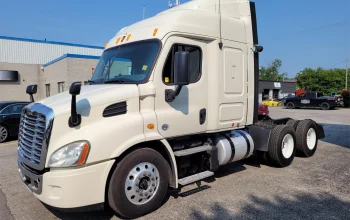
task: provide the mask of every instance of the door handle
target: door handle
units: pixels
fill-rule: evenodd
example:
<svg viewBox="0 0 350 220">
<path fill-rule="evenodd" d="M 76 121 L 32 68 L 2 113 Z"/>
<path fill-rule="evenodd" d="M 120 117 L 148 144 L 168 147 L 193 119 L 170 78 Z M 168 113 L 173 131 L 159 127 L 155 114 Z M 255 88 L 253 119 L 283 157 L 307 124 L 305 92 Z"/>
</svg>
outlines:
<svg viewBox="0 0 350 220">
<path fill-rule="evenodd" d="M 206 119 L 206 109 L 202 109 L 200 110 L 199 119 L 200 125 L 203 125 L 205 123 Z"/>
</svg>

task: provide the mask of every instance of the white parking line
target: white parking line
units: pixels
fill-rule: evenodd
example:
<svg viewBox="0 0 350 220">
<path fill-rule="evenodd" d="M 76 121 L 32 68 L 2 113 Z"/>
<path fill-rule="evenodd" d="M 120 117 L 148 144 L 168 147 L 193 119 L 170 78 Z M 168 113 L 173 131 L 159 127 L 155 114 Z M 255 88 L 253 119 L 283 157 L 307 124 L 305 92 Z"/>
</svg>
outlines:
<svg viewBox="0 0 350 220">
<path fill-rule="evenodd" d="M 12 145 L 17 144 L 18 141 L 10 141 L 12 142 L 8 142 L 0 144 L 0 147 L 8 146 Z"/>
</svg>

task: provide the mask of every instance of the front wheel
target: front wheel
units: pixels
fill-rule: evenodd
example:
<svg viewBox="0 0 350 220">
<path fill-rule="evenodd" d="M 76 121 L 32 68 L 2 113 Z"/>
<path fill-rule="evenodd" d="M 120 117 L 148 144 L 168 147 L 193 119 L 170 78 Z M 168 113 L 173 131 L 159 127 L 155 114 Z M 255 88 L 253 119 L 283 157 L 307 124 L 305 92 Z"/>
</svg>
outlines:
<svg viewBox="0 0 350 220">
<path fill-rule="evenodd" d="M 167 192 L 169 182 L 168 173 L 168 164 L 161 154 L 154 150 L 149 148 L 143 148 L 134 151 L 128 155 L 119 163 L 114 171 L 110 181 L 108 192 L 108 199 L 110 207 L 117 213 L 126 218 L 136 218 L 142 216 L 151 212 L 158 208 L 165 196 Z"/>
</svg>

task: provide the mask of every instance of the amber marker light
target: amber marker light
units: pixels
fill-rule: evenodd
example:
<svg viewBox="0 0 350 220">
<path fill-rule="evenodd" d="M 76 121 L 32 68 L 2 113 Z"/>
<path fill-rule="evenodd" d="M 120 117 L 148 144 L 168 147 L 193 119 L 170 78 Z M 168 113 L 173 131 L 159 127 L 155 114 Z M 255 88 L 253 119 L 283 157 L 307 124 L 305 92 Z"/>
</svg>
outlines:
<svg viewBox="0 0 350 220">
<path fill-rule="evenodd" d="M 158 31 L 158 28 L 156 28 L 155 30 L 154 28 L 153 36 L 156 36 Z"/>
<path fill-rule="evenodd" d="M 116 45 L 117 44 L 120 42 L 121 38 L 122 37 L 118 37 L 116 41 Z"/>
<path fill-rule="evenodd" d="M 148 129 L 153 130 L 154 128 L 154 124 L 148 124 L 147 127 Z"/>
<path fill-rule="evenodd" d="M 89 145 L 86 143 L 84 143 L 83 146 L 83 150 L 81 154 L 81 156 L 78 162 L 77 161 L 77 165 L 80 165 L 85 163 L 88 155 L 89 149 Z"/>
</svg>

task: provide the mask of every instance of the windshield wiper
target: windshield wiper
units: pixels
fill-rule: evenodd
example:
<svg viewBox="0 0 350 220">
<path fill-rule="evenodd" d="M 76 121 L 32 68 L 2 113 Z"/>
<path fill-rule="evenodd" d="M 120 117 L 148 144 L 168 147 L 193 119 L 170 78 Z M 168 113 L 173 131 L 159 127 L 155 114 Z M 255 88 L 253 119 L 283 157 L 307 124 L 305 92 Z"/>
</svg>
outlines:
<svg viewBox="0 0 350 220">
<path fill-rule="evenodd" d="M 117 83 L 115 82 L 122 84 L 126 81 L 124 81 L 119 79 L 111 79 L 113 80 L 104 81 L 105 84 L 112 83 Z"/>
</svg>

